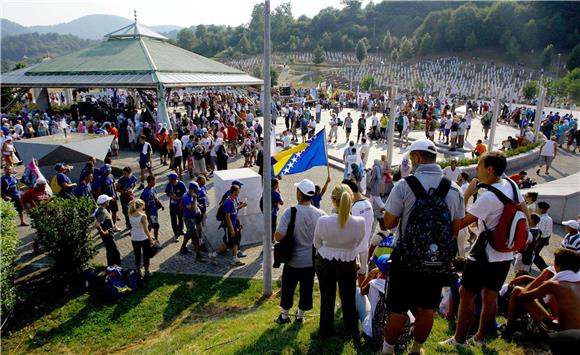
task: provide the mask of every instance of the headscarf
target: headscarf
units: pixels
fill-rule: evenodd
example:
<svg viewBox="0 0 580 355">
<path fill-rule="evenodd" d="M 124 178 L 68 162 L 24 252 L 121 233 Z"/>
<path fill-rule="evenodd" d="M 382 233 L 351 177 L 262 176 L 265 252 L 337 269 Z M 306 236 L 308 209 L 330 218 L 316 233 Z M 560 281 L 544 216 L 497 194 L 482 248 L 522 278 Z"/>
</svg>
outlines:
<svg viewBox="0 0 580 355">
<path fill-rule="evenodd" d="M 403 178 L 409 176 L 412 170 L 411 162 L 407 156 L 404 156 L 400 166 L 401 178 Z"/>
</svg>

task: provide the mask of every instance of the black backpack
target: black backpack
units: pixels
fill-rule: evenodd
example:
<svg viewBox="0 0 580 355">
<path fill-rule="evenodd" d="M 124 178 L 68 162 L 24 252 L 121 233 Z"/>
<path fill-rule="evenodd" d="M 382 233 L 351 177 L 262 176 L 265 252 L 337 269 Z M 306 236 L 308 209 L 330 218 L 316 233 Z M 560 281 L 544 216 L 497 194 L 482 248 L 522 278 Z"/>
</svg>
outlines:
<svg viewBox="0 0 580 355">
<path fill-rule="evenodd" d="M 291 207 L 291 212 L 290 221 L 288 227 L 287 232 L 284 238 L 279 242 L 274 245 L 274 259 L 273 268 L 279 268 L 282 263 L 287 263 L 292 257 L 295 240 L 294 237 L 294 232 L 297 209 L 296 207 Z"/>
<path fill-rule="evenodd" d="M 416 201 L 409 215 L 404 233 L 400 228 L 400 237 L 394 251 L 395 259 L 405 270 L 427 276 L 447 276 L 451 271 L 451 262 L 457 253 L 457 242 L 452 236 L 450 212 L 445 200 L 448 192 L 451 187 L 451 181 L 443 177 L 437 189 L 431 189 L 427 193 L 415 175 L 404 178 L 415 196 Z"/>
</svg>

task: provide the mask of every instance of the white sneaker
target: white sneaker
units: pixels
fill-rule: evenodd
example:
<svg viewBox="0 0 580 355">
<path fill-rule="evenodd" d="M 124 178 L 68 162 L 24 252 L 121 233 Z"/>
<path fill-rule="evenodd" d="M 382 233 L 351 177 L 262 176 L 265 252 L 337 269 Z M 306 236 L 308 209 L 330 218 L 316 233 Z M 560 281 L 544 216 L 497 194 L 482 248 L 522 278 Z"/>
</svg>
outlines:
<svg viewBox="0 0 580 355">
<path fill-rule="evenodd" d="M 482 340 L 476 340 L 475 335 L 473 336 L 467 340 L 467 344 L 473 346 L 480 348 L 484 345 L 484 341 Z"/>
<path fill-rule="evenodd" d="M 448 346 L 452 346 L 457 347 L 464 348 L 468 347 L 466 343 L 460 343 L 456 341 L 455 337 L 452 337 L 444 341 L 439 342 L 439 345 Z"/>
</svg>

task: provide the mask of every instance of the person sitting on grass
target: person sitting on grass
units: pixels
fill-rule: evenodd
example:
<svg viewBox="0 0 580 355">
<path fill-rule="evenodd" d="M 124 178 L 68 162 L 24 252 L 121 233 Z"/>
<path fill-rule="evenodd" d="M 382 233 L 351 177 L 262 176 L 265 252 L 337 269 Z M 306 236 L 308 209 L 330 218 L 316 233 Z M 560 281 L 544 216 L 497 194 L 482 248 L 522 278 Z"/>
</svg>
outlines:
<svg viewBox="0 0 580 355">
<path fill-rule="evenodd" d="M 515 286 L 511 295 L 508 308 L 507 322 L 502 331 L 503 337 L 510 338 L 516 330 L 516 319 L 524 309 L 538 325 L 540 329 L 559 331 L 574 329 L 580 329 L 580 254 L 570 249 L 558 248 L 554 254 L 555 260 L 554 268 L 556 273 L 551 279 L 539 281 L 540 277 L 532 282 L 527 287 Z"/>
</svg>

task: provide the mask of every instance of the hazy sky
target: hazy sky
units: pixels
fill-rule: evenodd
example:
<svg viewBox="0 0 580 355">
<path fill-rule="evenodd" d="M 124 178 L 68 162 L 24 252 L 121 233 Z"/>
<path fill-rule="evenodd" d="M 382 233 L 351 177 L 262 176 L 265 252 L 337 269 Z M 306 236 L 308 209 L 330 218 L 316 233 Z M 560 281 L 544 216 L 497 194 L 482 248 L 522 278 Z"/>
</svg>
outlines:
<svg viewBox="0 0 580 355">
<path fill-rule="evenodd" d="M 169 25 L 188 26 L 200 24 L 222 24 L 234 26 L 249 22 L 253 5 L 261 1 L 254 0 L 92 0 L 1 0 L 1 17 L 13 21 L 25 26 L 40 25 L 48 25 L 67 22 L 82 16 L 93 14 L 107 14 L 116 15 L 131 19 L 133 18 L 133 10 L 137 9 L 138 21 L 147 25 Z M 340 0 L 271 0 L 272 9 L 282 3 L 291 2 L 294 16 L 306 15 L 310 17 L 316 14 L 322 9 L 329 6 L 341 7 Z"/>
</svg>

